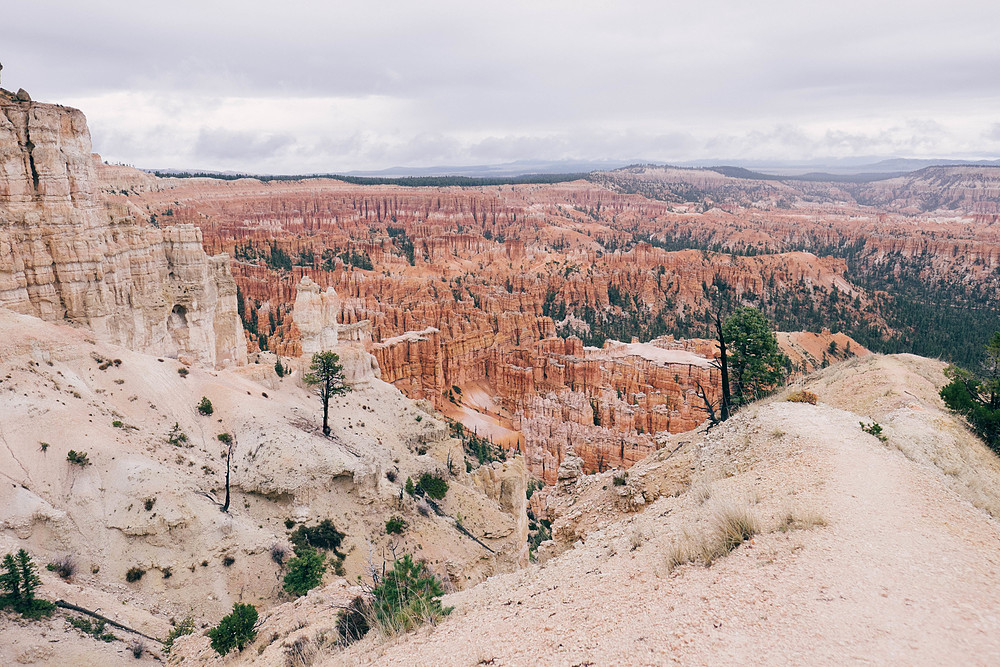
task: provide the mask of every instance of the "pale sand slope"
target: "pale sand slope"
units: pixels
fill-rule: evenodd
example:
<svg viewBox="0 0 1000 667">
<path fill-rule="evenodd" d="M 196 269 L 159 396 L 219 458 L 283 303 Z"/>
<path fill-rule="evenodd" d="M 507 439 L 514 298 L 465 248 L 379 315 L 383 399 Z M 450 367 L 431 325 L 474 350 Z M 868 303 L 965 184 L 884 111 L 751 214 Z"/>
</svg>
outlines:
<svg viewBox="0 0 1000 667">
<path fill-rule="evenodd" d="M 386 642 L 368 638 L 344 652 L 327 654 L 322 664 L 495 665 L 726 664 L 996 664 L 1000 656 L 1000 525 L 959 493 L 985 506 L 996 500 L 997 460 L 944 412 L 935 390 L 943 381 L 941 363 L 905 355 L 894 357 L 875 356 L 834 366 L 806 381 L 822 401 L 816 406 L 774 400 L 751 407 L 691 445 L 699 449 L 693 490 L 652 504 L 647 510 L 587 535 L 586 542 L 543 566 L 497 577 L 445 600 L 457 608 L 441 625 Z M 675 543 L 694 543 L 713 526 L 713 513 L 726 506 L 750 506 L 765 532 L 709 567 L 688 564 L 670 571 L 666 557 Z M 781 532 L 774 530 L 790 512 L 801 519 L 817 514 L 829 525 Z M 886 445 L 859 429 L 859 419 L 881 419 L 890 438 Z M 866 411 L 857 413 L 831 407 L 830 401 Z"/>
</svg>

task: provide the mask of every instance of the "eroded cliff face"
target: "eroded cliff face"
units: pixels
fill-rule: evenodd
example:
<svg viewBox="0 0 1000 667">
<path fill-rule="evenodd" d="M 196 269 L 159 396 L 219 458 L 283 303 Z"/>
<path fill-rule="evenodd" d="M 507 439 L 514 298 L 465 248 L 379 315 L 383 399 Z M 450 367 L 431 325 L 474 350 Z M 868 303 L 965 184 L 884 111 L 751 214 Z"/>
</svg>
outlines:
<svg viewBox="0 0 1000 667">
<path fill-rule="evenodd" d="M 159 231 L 137 207 L 98 193 L 97 165 L 84 115 L 73 108 L 22 100 L 0 92 L 0 305 L 50 321 L 67 321 L 91 328 L 101 341 L 217 367 L 246 362 L 246 341 L 237 309 L 236 288 L 226 256 L 208 257 L 202 249 L 202 231 L 188 224 Z"/>
</svg>

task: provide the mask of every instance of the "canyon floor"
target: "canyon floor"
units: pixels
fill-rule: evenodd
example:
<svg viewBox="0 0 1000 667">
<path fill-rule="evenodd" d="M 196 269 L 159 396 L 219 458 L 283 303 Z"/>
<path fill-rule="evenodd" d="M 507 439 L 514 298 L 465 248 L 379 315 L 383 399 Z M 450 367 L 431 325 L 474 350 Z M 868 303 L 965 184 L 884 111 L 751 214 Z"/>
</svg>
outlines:
<svg viewBox="0 0 1000 667">
<path fill-rule="evenodd" d="M 495 665 L 722 664 L 994 664 L 1000 651 L 1000 528 L 994 515 L 1000 507 L 1000 464 L 941 407 L 935 391 L 941 380 L 942 363 L 905 355 L 845 362 L 808 379 L 804 387 L 819 394 L 818 405 L 784 402 L 781 396 L 744 409 L 735 419 L 686 445 L 698 451 L 691 491 L 658 500 L 641 513 L 621 518 L 542 566 L 493 578 L 474 588 L 445 598 L 456 610 L 440 625 L 384 643 L 367 640 L 321 664 Z M 709 567 L 700 564 L 670 565 L 678 545 L 696 544 L 710 533 L 718 514 L 741 508 L 755 515 L 761 533 Z M 879 420 L 888 435 L 886 444 L 861 430 L 859 420 Z M 588 483 L 611 484 L 610 475 L 596 475 Z"/>
</svg>

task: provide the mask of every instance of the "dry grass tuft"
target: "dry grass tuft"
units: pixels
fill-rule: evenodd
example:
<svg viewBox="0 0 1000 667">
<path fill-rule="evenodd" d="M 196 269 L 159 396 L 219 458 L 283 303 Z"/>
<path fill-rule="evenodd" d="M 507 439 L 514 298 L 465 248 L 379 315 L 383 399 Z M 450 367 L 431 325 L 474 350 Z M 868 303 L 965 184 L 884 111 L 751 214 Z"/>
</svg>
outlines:
<svg viewBox="0 0 1000 667">
<path fill-rule="evenodd" d="M 723 507 L 716 512 L 715 519 L 715 526 L 710 534 L 698 540 L 692 538 L 686 533 L 668 549 L 666 563 L 670 571 L 681 565 L 694 562 L 700 562 L 709 567 L 720 558 L 730 553 L 751 538 L 760 531 L 759 522 L 749 506 L 745 505 Z"/>
<path fill-rule="evenodd" d="M 803 390 L 790 393 L 785 400 L 788 402 L 807 403 L 814 405 L 818 402 L 818 397 L 815 393 Z"/>
<path fill-rule="evenodd" d="M 794 530 L 805 530 L 817 527 L 823 527 L 827 525 L 827 522 L 821 515 L 814 511 L 787 511 L 781 522 L 777 529 L 782 532 L 788 532 Z"/>
</svg>

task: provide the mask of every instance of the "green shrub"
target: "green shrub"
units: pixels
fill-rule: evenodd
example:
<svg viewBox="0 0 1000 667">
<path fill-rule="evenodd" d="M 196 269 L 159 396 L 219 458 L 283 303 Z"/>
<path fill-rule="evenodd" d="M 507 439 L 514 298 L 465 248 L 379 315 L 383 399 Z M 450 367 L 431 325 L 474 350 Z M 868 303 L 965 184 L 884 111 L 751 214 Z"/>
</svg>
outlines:
<svg viewBox="0 0 1000 667">
<path fill-rule="evenodd" d="M 395 634 L 406 631 L 428 622 L 437 622 L 452 610 L 441 606 L 440 596 L 444 593 L 440 583 L 427 569 L 424 563 L 415 562 L 409 554 L 394 562 L 392 570 L 386 574 L 372 592 L 373 598 L 372 604 L 374 620 L 382 630 L 388 634 Z"/>
<path fill-rule="evenodd" d="M 417 485 L 425 494 L 431 498 L 439 500 L 444 498 L 448 489 L 448 484 L 442 477 L 423 472 Z"/>
<path fill-rule="evenodd" d="M 337 551 L 346 533 L 337 530 L 330 519 L 323 519 L 318 525 L 311 527 L 300 525 L 291 535 L 289 539 L 297 551 L 302 548 L 308 547 L 327 550 Z"/>
<path fill-rule="evenodd" d="M 217 439 L 222 443 L 228 446 L 228 445 L 232 444 L 232 436 L 228 433 L 222 433 L 217 435 Z"/>
<path fill-rule="evenodd" d="M 176 639 L 182 636 L 194 633 L 194 622 L 193 618 L 189 616 L 176 624 L 171 629 L 164 643 L 164 650 L 168 656 Z"/>
<path fill-rule="evenodd" d="M 415 487 L 413 482 L 411 478 L 408 476 L 405 485 L 405 490 L 408 495 L 413 496 L 415 495 Z"/>
<path fill-rule="evenodd" d="M 124 427 L 124 423 L 120 420 L 115 420 L 112 422 L 112 426 L 116 428 L 122 428 Z"/>
<path fill-rule="evenodd" d="M 402 517 L 394 516 L 386 521 L 385 528 L 387 534 L 402 534 L 408 526 L 407 522 Z"/>
<path fill-rule="evenodd" d="M 295 596 L 305 595 L 310 590 L 322 584 L 322 578 L 326 570 L 325 556 L 310 547 L 296 548 L 296 556 L 290 560 L 287 565 L 288 571 L 283 580 L 283 586 L 285 591 Z"/>
<path fill-rule="evenodd" d="M 617 474 L 613 476 L 613 486 L 624 486 L 627 481 L 627 473 L 623 473 L 621 474 Z"/>
<path fill-rule="evenodd" d="M 256 631 L 254 627 L 258 619 L 258 611 L 251 605 L 235 603 L 231 614 L 224 617 L 217 626 L 211 629 L 207 633 L 211 641 L 212 648 L 220 655 L 225 655 L 234 649 L 241 651 L 256 638 Z"/>
<path fill-rule="evenodd" d="M 189 370 L 185 367 L 181 367 L 177 369 L 178 374 L 183 378 L 186 378 L 189 374 Z"/>
<path fill-rule="evenodd" d="M 197 407 L 197 409 L 202 415 L 209 416 L 213 414 L 214 410 L 213 406 L 210 400 L 206 397 L 203 397 Z"/>
<path fill-rule="evenodd" d="M 281 364 L 280 357 L 276 362 L 274 366 L 275 373 L 277 374 L 279 378 L 283 378 L 286 373 L 286 368 Z"/>
<path fill-rule="evenodd" d="M 87 452 L 77 452 L 71 449 L 67 454 L 67 461 L 75 465 L 85 466 L 90 464 Z"/>
<path fill-rule="evenodd" d="M 867 425 L 862 422 L 859 422 L 860 426 L 863 431 L 872 435 L 879 439 L 881 442 L 885 442 L 889 439 L 883 433 L 882 426 L 878 423 L 873 421 L 872 423 Z"/>
<path fill-rule="evenodd" d="M 188 436 L 180 429 L 178 421 L 175 423 L 168 435 L 167 440 L 170 445 L 179 446 L 186 444 L 188 441 Z"/>
</svg>

